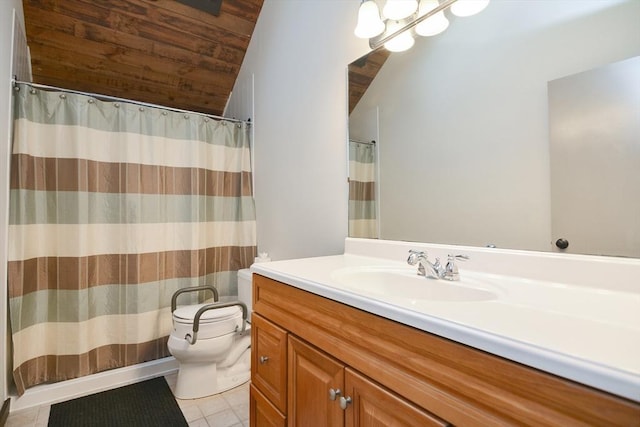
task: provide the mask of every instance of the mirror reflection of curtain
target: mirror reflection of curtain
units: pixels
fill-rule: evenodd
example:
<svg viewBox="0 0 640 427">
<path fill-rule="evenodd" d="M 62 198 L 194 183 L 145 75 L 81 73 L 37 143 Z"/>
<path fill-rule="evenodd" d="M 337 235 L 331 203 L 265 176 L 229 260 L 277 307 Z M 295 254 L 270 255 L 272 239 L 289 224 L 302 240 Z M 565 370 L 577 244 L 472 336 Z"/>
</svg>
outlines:
<svg viewBox="0 0 640 427">
<path fill-rule="evenodd" d="M 170 307 L 172 294 L 181 287 L 214 284 L 223 298 L 237 296 L 236 271 L 250 265 L 256 254 L 256 231 L 247 125 L 126 103 L 103 102 L 84 95 L 33 89 L 21 83 L 15 93 L 15 123 L 11 171 L 8 279 L 13 350 L 13 374 L 19 395 L 32 385 L 65 380 L 169 356 L 166 343 L 172 327 Z"/>
<path fill-rule="evenodd" d="M 367 143 L 355 141 L 349 141 L 349 236 L 363 238 L 378 238 L 377 206 L 375 181 L 376 173 L 376 146 L 374 142 Z"/>
</svg>

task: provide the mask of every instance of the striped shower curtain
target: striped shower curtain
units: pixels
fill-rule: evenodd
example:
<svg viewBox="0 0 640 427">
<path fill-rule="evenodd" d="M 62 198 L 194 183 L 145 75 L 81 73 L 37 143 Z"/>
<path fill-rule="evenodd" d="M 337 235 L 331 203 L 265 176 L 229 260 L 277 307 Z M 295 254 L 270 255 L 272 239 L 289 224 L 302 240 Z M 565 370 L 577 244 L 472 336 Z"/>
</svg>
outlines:
<svg viewBox="0 0 640 427">
<path fill-rule="evenodd" d="M 79 94 L 39 90 L 20 84 L 15 94 L 15 118 L 10 190 L 9 263 L 9 291 L 13 354 L 13 375 L 19 394 L 32 385 L 69 379 L 169 356 L 165 343 L 171 330 L 170 299 L 177 288 L 214 283 L 222 297 L 237 295 L 236 270 L 249 266 L 256 253 L 255 215 L 252 194 L 248 130 L 246 125 L 123 102 L 105 102 Z"/>
<path fill-rule="evenodd" d="M 378 238 L 378 226 L 375 182 L 376 170 L 376 148 L 375 143 L 365 143 L 349 140 L 349 236 L 363 238 Z"/>
</svg>

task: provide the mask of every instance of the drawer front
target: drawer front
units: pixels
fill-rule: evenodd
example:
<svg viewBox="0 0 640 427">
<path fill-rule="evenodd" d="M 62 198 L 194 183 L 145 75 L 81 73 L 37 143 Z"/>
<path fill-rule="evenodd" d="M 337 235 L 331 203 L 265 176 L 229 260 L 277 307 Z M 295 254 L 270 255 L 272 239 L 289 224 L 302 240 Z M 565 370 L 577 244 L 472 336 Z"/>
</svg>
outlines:
<svg viewBox="0 0 640 427">
<path fill-rule="evenodd" d="M 286 413 L 287 357 L 287 332 L 259 315 L 254 313 L 252 317 L 252 363 L 251 367 L 252 373 L 251 381 L 282 413 Z"/>
<path fill-rule="evenodd" d="M 250 389 L 250 425 L 254 427 L 286 427 L 286 418 L 252 383 Z"/>
</svg>

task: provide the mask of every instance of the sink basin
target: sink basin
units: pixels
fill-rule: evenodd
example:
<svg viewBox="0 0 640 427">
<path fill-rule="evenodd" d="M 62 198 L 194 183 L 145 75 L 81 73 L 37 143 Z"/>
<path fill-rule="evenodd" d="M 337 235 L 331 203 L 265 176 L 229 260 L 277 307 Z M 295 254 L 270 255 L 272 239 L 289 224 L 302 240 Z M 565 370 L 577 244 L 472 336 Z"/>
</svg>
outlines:
<svg viewBox="0 0 640 427">
<path fill-rule="evenodd" d="M 340 269 L 332 273 L 332 278 L 346 290 L 373 296 L 383 296 L 389 298 L 399 298 L 414 301 L 433 301 L 464 302 L 494 300 L 498 298 L 498 294 L 490 289 L 480 287 L 471 280 L 467 281 L 463 278 L 459 281 L 451 281 L 430 279 L 417 275 L 415 271 L 406 269 L 378 267 L 356 267 Z"/>
</svg>

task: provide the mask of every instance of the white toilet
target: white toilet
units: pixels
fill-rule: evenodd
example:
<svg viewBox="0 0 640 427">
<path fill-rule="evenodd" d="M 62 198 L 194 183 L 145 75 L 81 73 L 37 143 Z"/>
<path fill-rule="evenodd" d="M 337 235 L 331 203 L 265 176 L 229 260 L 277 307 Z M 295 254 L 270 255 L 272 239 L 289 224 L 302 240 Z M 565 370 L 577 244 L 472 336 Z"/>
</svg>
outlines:
<svg viewBox="0 0 640 427">
<path fill-rule="evenodd" d="M 176 301 L 179 294 L 200 291 L 207 289 L 213 292 L 217 301 L 217 291 L 212 287 L 203 287 L 185 288 L 176 292 L 172 299 L 173 328 L 167 344 L 169 351 L 179 363 L 179 369 L 174 395 L 180 399 L 195 399 L 223 392 L 247 382 L 250 378 L 251 344 L 249 317 L 251 305 L 251 275 L 248 269 L 238 271 L 238 284 L 239 296 L 238 301 L 209 303 L 176 307 Z"/>
</svg>

